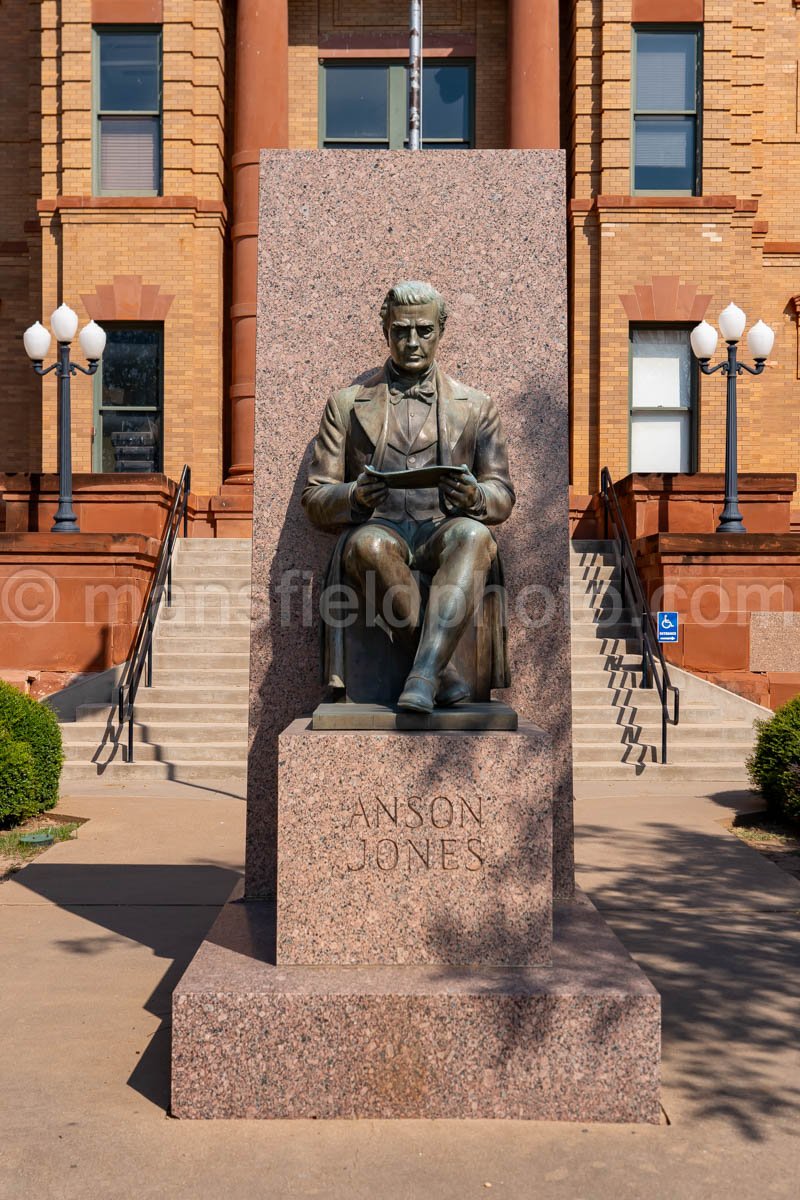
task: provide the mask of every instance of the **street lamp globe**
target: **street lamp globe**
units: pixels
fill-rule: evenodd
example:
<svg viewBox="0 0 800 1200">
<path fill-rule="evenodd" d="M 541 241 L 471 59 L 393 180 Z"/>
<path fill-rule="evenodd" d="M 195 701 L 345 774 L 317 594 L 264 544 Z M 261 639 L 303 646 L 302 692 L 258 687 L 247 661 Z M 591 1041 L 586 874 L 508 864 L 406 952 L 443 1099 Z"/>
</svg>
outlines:
<svg viewBox="0 0 800 1200">
<path fill-rule="evenodd" d="M 747 339 L 748 348 L 754 359 L 758 362 L 768 358 L 774 344 L 775 334 L 771 327 L 760 320 L 749 331 Z"/>
<path fill-rule="evenodd" d="M 78 316 L 67 304 L 63 304 L 51 314 L 51 327 L 56 338 L 59 343 L 71 343 L 77 331 L 79 320 Z"/>
<path fill-rule="evenodd" d="M 23 342 L 25 350 L 30 359 L 36 362 L 41 362 L 47 354 L 51 343 L 51 333 L 43 327 L 41 323 L 37 321 L 23 333 Z"/>
<path fill-rule="evenodd" d="M 692 330 L 690 337 L 691 347 L 696 357 L 702 361 L 710 360 L 715 352 L 718 340 L 718 335 L 714 327 L 704 320 Z"/>
<path fill-rule="evenodd" d="M 732 302 L 719 314 L 719 325 L 724 339 L 728 342 L 738 342 L 744 331 L 746 323 L 746 314 Z"/>
<path fill-rule="evenodd" d="M 79 335 L 79 342 L 86 357 L 90 362 L 99 360 L 102 356 L 106 345 L 106 334 L 102 327 L 92 320 L 82 329 Z"/>
</svg>

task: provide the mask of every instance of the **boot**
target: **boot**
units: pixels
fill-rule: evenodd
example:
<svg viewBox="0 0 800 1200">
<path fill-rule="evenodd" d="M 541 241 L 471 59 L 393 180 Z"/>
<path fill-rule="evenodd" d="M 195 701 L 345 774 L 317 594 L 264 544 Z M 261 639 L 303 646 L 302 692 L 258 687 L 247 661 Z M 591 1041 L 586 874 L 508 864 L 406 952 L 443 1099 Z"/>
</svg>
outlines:
<svg viewBox="0 0 800 1200">
<path fill-rule="evenodd" d="M 442 671 L 439 682 L 439 688 L 436 698 L 437 705 L 443 707 L 451 707 L 470 697 L 470 687 L 462 677 L 453 664 L 449 662 Z"/>
<path fill-rule="evenodd" d="M 433 711 L 436 694 L 436 683 L 423 675 L 413 672 L 407 677 L 403 691 L 398 700 L 397 704 L 398 708 L 409 711 L 424 713 L 429 713 Z"/>
</svg>

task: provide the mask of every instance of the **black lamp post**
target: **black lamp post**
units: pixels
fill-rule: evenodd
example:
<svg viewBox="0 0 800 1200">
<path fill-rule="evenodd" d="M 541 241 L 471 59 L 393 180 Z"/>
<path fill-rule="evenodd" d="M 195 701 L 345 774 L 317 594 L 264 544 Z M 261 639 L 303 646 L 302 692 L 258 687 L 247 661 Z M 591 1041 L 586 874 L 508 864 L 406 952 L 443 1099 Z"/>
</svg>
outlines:
<svg viewBox="0 0 800 1200">
<path fill-rule="evenodd" d="M 738 485 L 737 378 L 744 370 L 753 375 L 761 375 L 774 342 L 774 331 L 760 320 L 748 332 L 748 347 L 755 361 L 754 368 L 738 359 L 737 348 L 746 324 L 746 314 L 732 302 L 719 316 L 720 329 L 727 344 L 727 360 L 712 367 L 709 362 L 716 349 L 718 337 L 716 330 L 705 320 L 690 333 L 692 349 L 699 362 L 701 371 L 708 376 L 721 371 L 727 379 L 725 474 L 725 498 L 716 533 L 746 534 L 739 506 Z"/>
<path fill-rule="evenodd" d="M 51 342 L 51 334 L 38 322 L 25 331 L 23 339 L 26 352 L 31 359 L 34 372 L 43 377 L 56 370 L 58 382 L 58 448 L 59 470 L 59 501 L 53 524 L 53 532 L 79 532 L 79 525 L 73 508 L 71 434 L 71 378 L 77 371 L 90 376 L 95 374 L 105 347 L 106 334 L 93 320 L 80 332 L 79 341 L 88 361 L 87 368 L 71 361 L 71 344 L 78 327 L 78 315 L 63 303 L 51 316 L 51 326 L 58 343 L 58 360 L 46 369 L 42 364 Z"/>
</svg>

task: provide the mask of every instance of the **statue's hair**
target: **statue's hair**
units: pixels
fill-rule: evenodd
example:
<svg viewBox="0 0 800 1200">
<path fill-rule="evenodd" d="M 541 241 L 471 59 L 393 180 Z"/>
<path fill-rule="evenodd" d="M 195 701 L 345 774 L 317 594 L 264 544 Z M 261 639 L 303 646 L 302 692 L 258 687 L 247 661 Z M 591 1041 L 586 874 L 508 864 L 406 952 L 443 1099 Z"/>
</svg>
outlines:
<svg viewBox="0 0 800 1200">
<path fill-rule="evenodd" d="M 447 306 L 444 299 L 438 291 L 428 282 L 414 280 L 399 282 L 390 289 L 385 298 L 380 311 L 380 317 L 385 332 L 388 328 L 390 310 L 397 305 L 407 306 L 414 305 L 422 305 L 433 303 L 437 305 L 440 334 L 444 332 L 448 314 Z"/>
</svg>

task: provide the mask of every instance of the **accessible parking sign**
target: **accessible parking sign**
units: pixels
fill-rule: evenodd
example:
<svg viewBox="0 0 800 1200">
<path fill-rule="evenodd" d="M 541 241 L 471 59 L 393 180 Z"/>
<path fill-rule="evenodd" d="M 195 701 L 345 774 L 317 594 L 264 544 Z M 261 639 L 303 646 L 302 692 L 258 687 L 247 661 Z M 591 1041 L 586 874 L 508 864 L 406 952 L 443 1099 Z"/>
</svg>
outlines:
<svg viewBox="0 0 800 1200">
<path fill-rule="evenodd" d="M 679 619 L 677 612 L 669 612 L 659 611 L 657 614 L 657 631 L 659 643 L 675 643 L 678 641 Z"/>
</svg>

